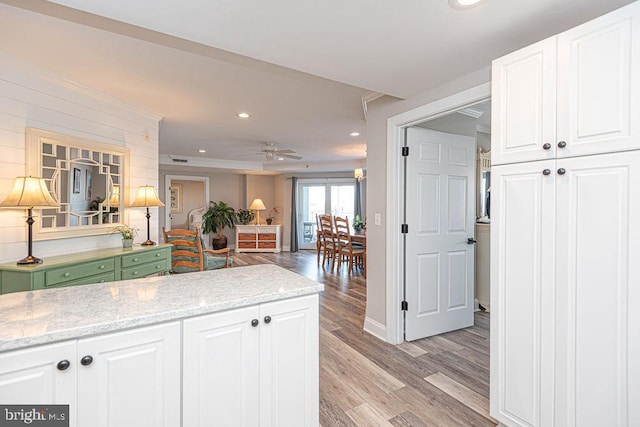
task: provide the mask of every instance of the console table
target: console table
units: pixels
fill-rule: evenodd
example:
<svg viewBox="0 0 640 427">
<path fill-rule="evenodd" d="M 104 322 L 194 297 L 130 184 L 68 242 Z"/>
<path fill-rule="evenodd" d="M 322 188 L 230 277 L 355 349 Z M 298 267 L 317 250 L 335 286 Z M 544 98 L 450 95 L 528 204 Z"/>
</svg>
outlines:
<svg viewBox="0 0 640 427">
<path fill-rule="evenodd" d="M 167 274 L 171 266 L 171 244 L 163 244 L 155 246 L 136 246 L 127 249 L 119 248 L 114 248 L 90 251 L 75 254 L 47 257 L 42 264 L 26 265 L 19 266 L 14 263 L 0 265 L 0 295 L 15 292 L 106 282 L 130 279 L 158 274 Z"/>
<path fill-rule="evenodd" d="M 279 253 L 281 250 L 281 225 L 236 225 L 236 252 L 270 252 Z"/>
</svg>

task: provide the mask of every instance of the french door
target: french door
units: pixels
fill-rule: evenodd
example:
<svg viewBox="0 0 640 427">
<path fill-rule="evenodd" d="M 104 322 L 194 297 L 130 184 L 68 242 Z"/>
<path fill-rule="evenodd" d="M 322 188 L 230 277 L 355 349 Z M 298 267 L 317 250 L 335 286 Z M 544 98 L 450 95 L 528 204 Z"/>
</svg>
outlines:
<svg viewBox="0 0 640 427">
<path fill-rule="evenodd" d="M 351 223 L 353 221 L 355 209 L 355 182 L 350 179 L 329 181 L 323 180 L 298 180 L 298 244 L 300 249 L 315 249 L 317 240 L 316 215 L 329 214 L 337 216 L 348 217 Z"/>
</svg>

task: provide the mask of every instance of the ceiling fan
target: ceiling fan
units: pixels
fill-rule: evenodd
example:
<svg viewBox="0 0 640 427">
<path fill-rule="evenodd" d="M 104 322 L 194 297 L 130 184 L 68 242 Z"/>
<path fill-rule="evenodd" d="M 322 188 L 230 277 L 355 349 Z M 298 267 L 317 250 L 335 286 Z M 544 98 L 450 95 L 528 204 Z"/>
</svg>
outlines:
<svg viewBox="0 0 640 427">
<path fill-rule="evenodd" d="M 279 158 L 287 158 L 297 160 L 302 160 L 302 156 L 294 155 L 295 151 L 289 149 L 283 150 L 279 150 L 277 146 L 273 143 L 265 143 L 260 152 L 265 155 L 265 160 L 270 161 Z"/>
</svg>

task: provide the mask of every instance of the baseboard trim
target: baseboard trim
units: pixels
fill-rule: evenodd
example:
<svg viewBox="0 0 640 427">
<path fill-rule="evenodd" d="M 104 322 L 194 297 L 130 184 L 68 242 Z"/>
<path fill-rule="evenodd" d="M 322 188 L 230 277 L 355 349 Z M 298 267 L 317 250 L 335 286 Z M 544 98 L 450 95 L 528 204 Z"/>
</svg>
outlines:
<svg viewBox="0 0 640 427">
<path fill-rule="evenodd" d="M 386 326 L 370 318 L 366 317 L 364 324 L 364 331 L 370 334 L 383 341 L 387 342 L 387 331 Z"/>
<path fill-rule="evenodd" d="M 290 252 L 290 246 L 284 246 L 283 244 L 281 251 L 282 249 L 282 252 Z"/>
</svg>

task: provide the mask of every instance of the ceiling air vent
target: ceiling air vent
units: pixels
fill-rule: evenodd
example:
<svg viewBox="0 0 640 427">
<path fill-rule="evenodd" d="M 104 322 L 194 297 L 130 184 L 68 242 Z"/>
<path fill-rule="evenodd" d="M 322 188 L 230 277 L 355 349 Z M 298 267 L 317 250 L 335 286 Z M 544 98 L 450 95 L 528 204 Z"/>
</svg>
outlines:
<svg viewBox="0 0 640 427">
<path fill-rule="evenodd" d="M 174 162 L 181 163 L 187 163 L 188 161 L 189 160 L 185 159 L 172 158 L 173 163 Z"/>
</svg>

